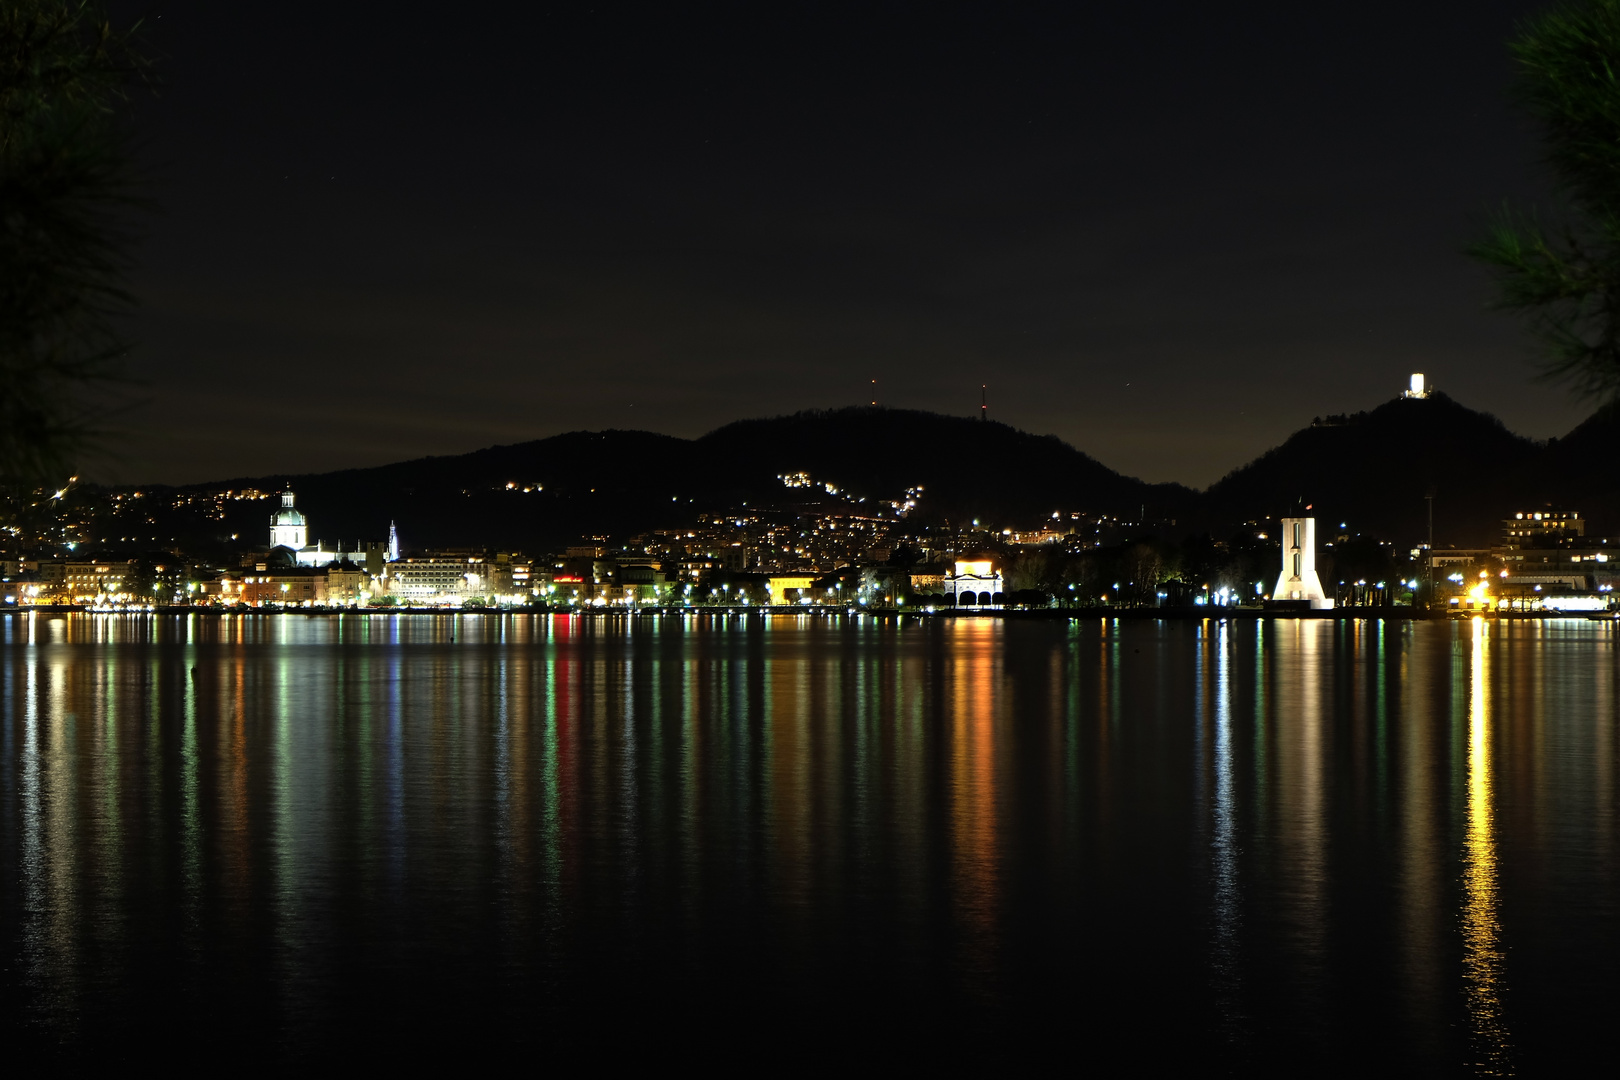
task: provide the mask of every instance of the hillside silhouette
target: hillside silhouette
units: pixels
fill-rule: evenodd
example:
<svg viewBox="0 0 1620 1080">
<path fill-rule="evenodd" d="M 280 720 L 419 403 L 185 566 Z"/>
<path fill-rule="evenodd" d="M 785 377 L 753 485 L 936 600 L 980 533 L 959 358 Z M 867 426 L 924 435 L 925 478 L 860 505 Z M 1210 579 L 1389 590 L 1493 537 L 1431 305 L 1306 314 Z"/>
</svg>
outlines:
<svg viewBox="0 0 1620 1080">
<path fill-rule="evenodd" d="M 1208 489 L 1206 511 L 1212 519 L 1228 523 L 1273 516 L 1301 502 L 1311 505 L 1318 519 L 1402 543 L 1417 542 L 1426 535 L 1426 495 L 1433 493 L 1436 543 L 1472 546 L 1492 543 L 1500 531 L 1500 521 L 1529 496 L 1526 482 L 1532 466 L 1546 451 L 1541 444 L 1508 431 L 1496 417 L 1468 409 L 1442 393 L 1434 393 L 1425 399 L 1396 399 L 1367 412 L 1320 419 L 1255 460 L 1230 473 Z"/>
<path fill-rule="evenodd" d="M 701 437 L 696 443 L 716 476 L 727 476 L 735 485 L 730 494 L 780 502 L 785 497 L 778 476 L 799 469 L 867 499 L 893 499 L 908 488 L 923 486 L 922 513 L 930 519 L 964 523 L 974 518 L 1027 525 L 1046 519 L 1055 510 L 1113 514 L 1138 519 L 1145 504 L 1151 517 L 1175 517 L 1197 504 L 1197 493 L 1178 484 L 1149 484 L 1116 472 L 1054 436 L 1036 436 L 1001 423 L 918 411 L 875 407 L 857 407 L 735 422 Z"/>
<path fill-rule="evenodd" d="M 313 522 L 311 537 L 329 542 L 382 537 L 394 520 L 407 547 L 478 544 L 553 549 L 592 535 L 616 537 L 693 524 L 701 514 L 747 508 L 766 512 L 815 505 L 854 513 L 893 516 L 882 504 L 903 499 L 908 488 L 924 489 L 914 519 L 927 522 L 1040 524 L 1056 510 L 1138 518 L 1146 507 L 1151 517 L 1174 518 L 1196 506 L 1198 493 L 1175 484 L 1149 484 L 1117 473 L 1053 436 L 1035 436 L 1001 424 L 910 410 L 859 407 L 732 423 L 693 441 L 641 431 L 577 432 L 460 455 L 425 458 L 377 467 L 318 474 L 247 477 L 152 492 L 182 495 L 225 488 L 271 491 L 290 485 Z M 260 543 L 267 502 L 227 502 L 224 522 L 203 522 L 180 512 L 151 525 L 152 534 L 219 540 L 233 534 Z M 783 474 L 809 473 L 814 487 L 787 488 Z"/>
<path fill-rule="evenodd" d="M 1562 438 L 1550 441 L 1542 455 L 1523 467 L 1510 479 L 1514 489 L 1527 509 L 1551 506 L 1580 511 L 1589 518 L 1588 530 L 1609 536 L 1620 532 L 1620 437 L 1620 402 L 1601 409 Z"/>
<path fill-rule="evenodd" d="M 479 545 L 548 551 L 593 535 L 618 539 L 654 529 L 688 527 L 705 515 L 746 510 L 763 514 L 818 508 L 874 516 L 893 516 L 886 505 L 921 487 L 911 523 L 1031 528 L 1050 521 L 1054 511 L 1150 522 L 1159 533 L 1211 532 L 1220 539 L 1304 503 L 1329 524 L 1408 545 L 1425 536 L 1425 495 L 1433 491 L 1436 543 L 1478 547 L 1496 541 L 1504 515 L 1552 504 L 1586 513 L 1596 529 L 1613 530 L 1620 486 L 1612 464 L 1620 447 L 1620 410 L 1602 410 L 1565 437 L 1542 444 L 1510 432 L 1496 419 L 1437 393 L 1425 399 L 1398 399 L 1362 413 L 1319 419 L 1201 493 L 1177 484 L 1151 484 L 1116 472 L 1055 436 L 1032 435 L 1005 424 L 904 409 L 858 407 L 739 421 L 692 440 L 640 431 L 575 432 L 463 454 L 318 474 L 248 477 L 177 488 L 148 487 L 134 522 L 108 533 L 144 532 L 153 542 L 263 544 L 269 501 L 226 501 L 222 520 L 203 513 L 212 502 L 172 508 L 189 497 L 223 489 L 273 491 L 290 484 L 313 524 L 311 536 L 330 543 L 383 538 L 394 520 L 406 547 Z M 787 487 L 781 476 L 807 473 L 809 485 Z"/>
</svg>

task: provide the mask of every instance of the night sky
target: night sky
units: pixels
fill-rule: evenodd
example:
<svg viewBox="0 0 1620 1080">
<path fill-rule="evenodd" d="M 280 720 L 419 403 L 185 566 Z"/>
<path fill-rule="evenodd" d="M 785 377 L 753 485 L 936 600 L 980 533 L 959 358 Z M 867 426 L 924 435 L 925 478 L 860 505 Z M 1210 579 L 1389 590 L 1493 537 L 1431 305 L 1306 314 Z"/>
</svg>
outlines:
<svg viewBox="0 0 1620 1080">
<path fill-rule="evenodd" d="M 1396 394 L 1411 370 L 1529 436 L 1562 434 L 1587 411 L 1560 389 L 1531 383 L 1527 341 L 1511 318 L 1488 311 L 1489 279 L 1460 253 L 1491 205 L 1546 196 L 1532 130 L 1509 106 L 1505 38 L 1534 4 L 787 5 L 281 3 L 160 3 L 151 36 L 168 86 L 137 117 L 157 203 L 138 257 L 135 373 L 147 402 L 127 414 L 128 443 L 99 470 L 105 479 L 175 482 L 344 468 L 614 426 L 693 436 L 733 419 L 871 401 L 947 412 L 970 414 L 988 382 L 992 417 L 1037 433 L 1055 433 L 1116 469 L 1148 479 L 1207 484 L 1322 413 L 1367 409 Z"/>
</svg>

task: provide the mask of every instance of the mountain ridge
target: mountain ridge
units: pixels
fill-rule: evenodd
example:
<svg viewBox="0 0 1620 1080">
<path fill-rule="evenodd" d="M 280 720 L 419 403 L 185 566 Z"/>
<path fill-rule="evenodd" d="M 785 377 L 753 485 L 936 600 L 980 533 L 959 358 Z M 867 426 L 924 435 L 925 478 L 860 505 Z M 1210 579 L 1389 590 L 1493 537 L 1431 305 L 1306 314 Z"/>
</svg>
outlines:
<svg viewBox="0 0 1620 1080">
<path fill-rule="evenodd" d="M 1307 502 L 1336 525 L 1405 543 L 1425 536 L 1428 492 L 1435 493 L 1436 542 L 1475 546 L 1493 542 L 1502 518 L 1516 509 L 1557 500 L 1611 527 L 1619 482 L 1606 465 L 1620 445 L 1620 412 L 1600 410 L 1562 439 L 1540 443 L 1510 432 L 1500 420 L 1436 393 L 1423 400 L 1399 398 L 1358 414 L 1320 419 L 1201 491 L 1173 483 L 1151 483 L 1119 473 L 1054 435 L 1035 435 L 1003 423 L 913 410 L 860 406 L 733 421 L 692 440 L 639 430 L 578 431 L 472 451 L 320 473 L 280 474 L 145 489 L 173 492 L 178 500 L 200 493 L 291 485 L 316 523 L 311 537 L 379 537 L 396 520 L 407 543 L 418 545 L 560 546 L 586 535 L 616 536 L 693 524 L 699 516 L 743 507 L 789 509 L 832 499 L 867 514 L 921 486 L 913 519 L 934 523 L 1035 527 L 1056 512 L 1152 523 L 1162 530 L 1228 532 Z M 255 536 L 262 503 L 225 504 L 225 520 L 170 523 L 184 531 Z M 807 472 L 813 487 L 787 487 L 783 475 Z"/>
</svg>

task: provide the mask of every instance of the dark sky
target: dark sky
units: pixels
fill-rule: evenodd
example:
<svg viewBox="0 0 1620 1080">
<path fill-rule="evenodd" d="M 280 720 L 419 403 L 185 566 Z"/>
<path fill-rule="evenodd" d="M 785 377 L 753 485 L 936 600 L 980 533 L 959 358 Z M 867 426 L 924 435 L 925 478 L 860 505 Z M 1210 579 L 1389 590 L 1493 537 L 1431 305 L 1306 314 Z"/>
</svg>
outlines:
<svg viewBox="0 0 1620 1080">
<path fill-rule="evenodd" d="M 986 382 L 995 419 L 1063 438 L 1127 474 L 1206 485 L 1319 414 L 1369 408 L 1397 393 L 1411 369 L 1528 435 L 1561 434 L 1585 413 L 1563 390 L 1530 383 L 1526 341 L 1510 318 L 1488 312 L 1489 282 L 1460 252 L 1490 205 L 1543 196 L 1533 133 L 1508 105 L 1505 41 L 1526 3 L 896 5 L 356 4 L 161 3 L 153 35 L 168 86 L 139 116 L 160 211 L 140 252 L 137 372 L 149 401 L 129 415 L 130 446 L 103 473 L 143 483 L 333 469 L 613 426 L 694 436 L 732 419 L 868 401 L 873 377 L 881 403 L 970 414 Z"/>
</svg>

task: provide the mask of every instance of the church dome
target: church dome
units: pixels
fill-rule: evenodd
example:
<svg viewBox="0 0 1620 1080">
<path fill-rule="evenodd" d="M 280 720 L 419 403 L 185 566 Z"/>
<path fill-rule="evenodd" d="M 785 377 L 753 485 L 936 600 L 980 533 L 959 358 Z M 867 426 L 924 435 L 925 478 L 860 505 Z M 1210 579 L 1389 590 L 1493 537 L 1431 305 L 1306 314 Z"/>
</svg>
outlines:
<svg viewBox="0 0 1620 1080">
<path fill-rule="evenodd" d="M 304 515 L 295 508 L 294 504 L 295 494 L 289 489 L 281 492 L 282 507 L 271 519 L 272 528 L 280 526 L 302 527 L 307 526 L 307 521 Z"/>
</svg>

